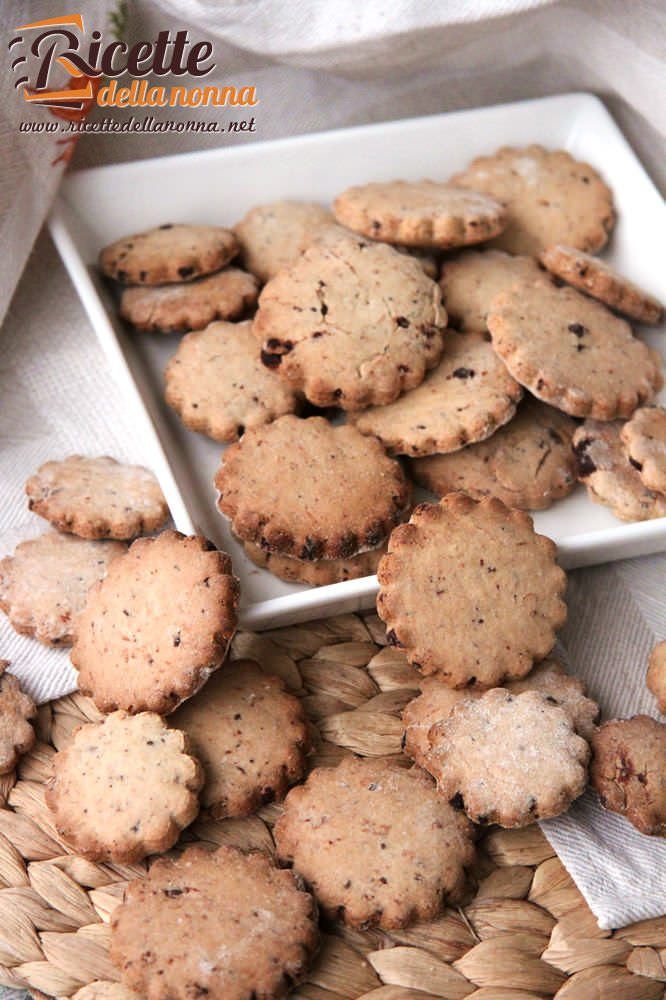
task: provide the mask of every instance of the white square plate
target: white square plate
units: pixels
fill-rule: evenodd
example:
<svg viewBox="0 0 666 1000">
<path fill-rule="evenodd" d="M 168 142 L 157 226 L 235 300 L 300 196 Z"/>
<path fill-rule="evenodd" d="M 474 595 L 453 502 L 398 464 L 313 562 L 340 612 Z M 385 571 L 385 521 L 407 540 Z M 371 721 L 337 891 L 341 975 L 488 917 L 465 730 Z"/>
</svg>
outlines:
<svg viewBox="0 0 666 1000">
<path fill-rule="evenodd" d="M 347 185 L 373 180 L 447 178 L 474 157 L 500 146 L 540 143 L 552 148 L 561 147 L 598 168 L 613 190 L 619 218 L 607 256 L 622 272 L 655 294 L 662 297 L 663 257 L 660 235 L 666 227 L 666 207 L 621 133 L 599 100 L 588 94 L 572 94 L 499 106 L 116 165 L 74 173 L 66 178 L 50 221 L 51 232 L 134 417 L 137 431 L 146 441 L 147 460 L 159 477 L 177 527 L 184 532 L 200 531 L 231 554 L 243 588 L 242 621 L 245 628 L 260 629 L 373 606 L 377 587 L 375 576 L 319 588 L 287 584 L 250 564 L 231 535 L 226 521 L 216 512 L 213 476 L 220 462 L 221 445 L 186 430 L 162 400 L 162 372 L 177 345 L 177 337 L 131 335 L 116 318 L 114 304 L 94 269 L 99 248 L 122 236 L 169 221 L 232 225 L 254 204 L 287 198 L 329 201 Z M 605 509 L 591 503 L 580 485 L 571 496 L 534 516 L 537 529 L 556 540 L 564 567 L 573 567 L 666 549 L 666 518 L 626 525 Z M 642 336 L 665 351 L 664 331 L 641 331 Z"/>
</svg>

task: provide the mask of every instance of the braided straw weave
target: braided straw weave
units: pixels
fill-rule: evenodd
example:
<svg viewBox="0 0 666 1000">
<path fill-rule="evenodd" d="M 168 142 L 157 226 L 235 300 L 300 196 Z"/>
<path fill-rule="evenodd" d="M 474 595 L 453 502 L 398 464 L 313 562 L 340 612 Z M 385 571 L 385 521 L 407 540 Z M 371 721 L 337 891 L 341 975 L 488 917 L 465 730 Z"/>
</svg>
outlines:
<svg viewBox="0 0 666 1000">
<path fill-rule="evenodd" d="M 357 931 L 335 924 L 325 928 L 322 947 L 308 980 L 293 995 L 310 1000 L 427 1000 L 433 998 L 488 1000 L 531 1000 L 555 996 L 560 1000 L 653 1000 L 663 997 L 666 978 L 666 917 L 642 922 L 614 933 L 600 931 L 588 907 L 536 825 L 516 832 L 493 828 L 480 840 L 479 855 L 467 904 L 447 911 L 439 920 L 395 932 Z M 17 776 L 0 780 L 0 858 L 0 983 L 29 989 L 32 994 L 92 1000 L 131 1000 L 108 957 L 108 917 L 121 899 L 126 881 L 141 875 L 145 867 L 94 864 L 71 853 L 57 835 L 44 802 L 44 785 L 55 748 L 62 747 L 76 725 L 99 716 L 90 701 L 76 694 L 47 705 L 40 711 L 37 746 L 21 763 Z M 371 756 L 400 755 L 400 710 L 415 693 L 417 677 L 400 652 L 385 645 L 384 629 L 376 616 L 348 615 L 259 635 L 241 633 L 235 638 L 233 656 L 254 657 L 300 695 L 318 736 L 313 765 L 333 764 L 348 752 Z M 280 809 L 273 804 L 249 819 L 214 822 L 201 818 L 182 839 L 273 850 L 271 827 Z"/>
</svg>

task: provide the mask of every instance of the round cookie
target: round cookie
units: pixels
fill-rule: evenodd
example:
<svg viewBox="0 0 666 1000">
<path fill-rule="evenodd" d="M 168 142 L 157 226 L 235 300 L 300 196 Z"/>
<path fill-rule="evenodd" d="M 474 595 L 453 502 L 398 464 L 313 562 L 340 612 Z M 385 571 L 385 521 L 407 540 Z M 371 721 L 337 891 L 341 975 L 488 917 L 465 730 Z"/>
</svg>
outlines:
<svg viewBox="0 0 666 1000">
<path fill-rule="evenodd" d="M 643 483 L 651 490 L 666 494 L 666 408 L 656 406 L 639 408 L 621 429 L 621 440 L 631 463 L 637 470 Z"/>
<path fill-rule="evenodd" d="M 103 538 L 130 539 L 142 533 L 151 533 L 163 526 L 169 515 L 168 506 L 155 476 L 145 468 L 123 464 L 108 456 L 96 457 L 73 455 L 63 460 L 46 462 L 28 480 L 25 487 L 30 510 L 52 523 L 60 531 L 69 532 L 84 538 L 95 539 Z"/>
<path fill-rule="evenodd" d="M 490 156 L 481 156 L 472 161 L 466 169 L 452 178 L 451 183 L 488 194 L 504 204 L 508 215 L 506 228 L 493 242 L 494 246 L 511 253 L 533 255 L 555 243 L 562 243 L 588 251 L 596 251 L 605 245 L 615 220 L 611 191 L 597 172 L 589 164 L 577 161 L 564 150 L 551 151 L 537 144 L 522 148 L 503 147 Z"/>
<path fill-rule="evenodd" d="M 662 641 L 655 646 L 650 655 L 646 679 L 646 683 L 648 688 L 657 700 L 657 705 L 660 713 L 666 714 L 666 641 Z"/>
<path fill-rule="evenodd" d="M 263 282 L 267 282 L 283 269 L 289 267 L 323 234 L 331 227 L 336 228 L 334 216 L 320 203 L 290 200 L 254 206 L 234 228 L 234 232 L 239 242 L 244 266 Z"/>
<path fill-rule="evenodd" d="M 374 243 L 344 232 L 310 247 L 291 268 L 281 272 L 266 285 L 260 297 L 254 328 L 263 342 L 263 362 L 280 373 L 313 404 L 320 407 L 337 406 L 348 411 L 392 402 L 404 391 L 415 388 L 441 355 L 446 318 L 438 285 L 426 276 L 419 261 L 386 245 Z"/>
<path fill-rule="evenodd" d="M 219 227 L 206 226 L 165 224 L 145 232 L 125 237 L 104 248 L 99 254 L 99 266 L 103 274 L 123 284 L 152 286 L 189 281 L 220 270 L 238 253 L 239 247 L 235 236 L 230 230 Z"/>
<path fill-rule="evenodd" d="M 498 235 L 506 225 L 506 212 L 502 204 L 492 198 L 474 191 L 467 191 L 439 182 L 424 180 L 418 182 L 402 181 L 370 183 L 349 188 L 336 198 L 333 209 L 338 222 L 352 230 L 372 239 L 410 246 L 444 249 L 478 243 Z"/>
<path fill-rule="evenodd" d="M 216 273 L 191 282 L 149 287 L 127 287 L 122 291 L 119 308 L 120 315 L 138 331 L 171 334 L 203 329 L 215 320 L 234 320 L 256 303 L 260 288 L 255 277 L 235 267 L 229 267 Z"/>
<path fill-rule="evenodd" d="M 535 533 L 529 515 L 510 509 L 493 497 L 477 502 L 463 493 L 452 493 L 435 505 L 424 503 L 415 508 L 409 522 L 396 528 L 390 537 L 388 554 L 381 560 L 378 571 L 379 591 L 376 610 L 387 626 L 389 642 L 405 649 L 409 661 L 425 675 L 435 674 L 450 687 L 487 687 L 527 674 L 535 661 L 545 658 L 555 644 L 555 631 L 566 621 L 566 607 L 563 600 L 567 577 L 555 562 L 556 547 L 550 539 Z"/>
<path fill-rule="evenodd" d="M 420 766 L 427 770 L 431 749 L 429 732 L 435 724 L 449 717 L 455 706 L 464 699 L 480 697 L 482 692 L 474 689 L 451 689 L 436 677 L 428 677 L 421 681 L 419 695 L 407 703 L 402 713 L 402 720 L 405 727 L 402 740 L 402 747 L 405 753 Z"/>
<path fill-rule="evenodd" d="M 588 294 L 639 323 L 658 324 L 662 321 L 664 313 L 663 307 L 657 299 L 617 272 L 606 262 L 583 251 L 567 246 L 557 244 L 547 248 L 539 254 L 540 261 L 548 271 L 560 279 Z"/>
<path fill-rule="evenodd" d="M 442 265 L 440 280 L 444 303 L 451 325 L 465 331 L 485 332 L 487 328 L 487 316 L 493 299 L 501 292 L 510 289 L 515 282 L 525 283 L 546 279 L 533 257 L 515 256 L 496 250 L 473 251 L 469 250 L 444 261 Z"/>
<path fill-rule="evenodd" d="M 599 728 L 592 738 L 593 759 L 590 770 L 591 782 L 598 793 L 602 806 L 625 817 L 642 833 L 649 835 L 662 835 L 666 833 L 666 725 L 646 715 L 638 715 L 629 719 L 608 721 Z"/>
<path fill-rule="evenodd" d="M 528 510 L 546 509 L 557 499 L 567 495 L 575 488 L 577 481 L 576 461 L 571 445 L 576 423 L 565 414 L 528 396 L 521 404 L 515 417 L 485 440 L 449 454 L 435 455 L 414 459 L 410 464 L 410 473 L 415 482 L 440 496 L 456 491 L 466 492 L 476 500 L 493 495 L 510 507 Z"/>
<path fill-rule="evenodd" d="M 38 537 L 22 542 L 17 547 L 13 555 L 0 560 L 0 607 L 7 615 L 16 632 L 31 636 L 48 645 L 67 645 L 73 642 L 76 634 L 78 616 L 85 606 L 89 589 L 105 576 L 111 563 L 126 551 L 124 543 L 113 541 L 93 541 L 55 532 L 48 532 Z"/>
<path fill-rule="evenodd" d="M 573 447 L 577 460 L 579 480 L 586 485 L 589 498 L 595 502 L 609 507 L 618 518 L 625 521 L 640 521 L 666 516 L 666 496 L 649 490 L 644 484 L 638 471 L 627 456 L 622 445 L 621 434 L 622 422 L 605 422 L 586 420 L 576 431 L 573 437 Z"/>
<path fill-rule="evenodd" d="M 243 547 L 246 555 L 255 565 L 267 570 L 279 578 L 288 582 L 307 584 L 311 586 L 322 586 L 359 578 L 375 575 L 379 561 L 386 550 L 386 545 L 354 555 L 346 559 L 329 559 L 312 562 L 270 552 L 258 545 L 244 542 Z"/>
<path fill-rule="evenodd" d="M 200 803 L 217 819 L 229 816 L 248 816 L 265 803 L 281 800 L 291 785 L 302 779 L 305 769 L 305 756 L 309 744 L 307 724 L 300 699 L 286 692 L 282 679 L 265 673 L 251 660 L 237 660 L 216 673 L 200 693 L 180 707 L 169 722 L 187 734 L 193 752 L 204 767 L 205 781 Z"/>
<path fill-rule="evenodd" d="M 439 794 L 461 806 L 472 820 L 481 824 L 494 823 L 510 828 L 527 826 L 536 821 L 559 815 L 583 792 L 587 783 L 587 769 L 590 753 L 588 743 L 575 733 L 571 719 L 567 712 L 541 692 L 528 691 L 515 695 L 501 688 L 494 688 L 475 699 L 466 699 L 455 706 L 450 716 L 430 729 L 430 750 L 427 761 L 428 770 L 437 779 Z"/>
<path fill-rule="evenodd" d="M 177 840 L 181 831 L 193 821 L 199 812 L 198 793 L 203 783 L 201 764 L 190 755 L 188 741 L 183 733 L 167 727 L 165 721 L 153 712 L 133 715 L 118 711 L 105 717 L 101 722 L 83 725 L 76 730 L 65 748 L 56 754 L 53 761 L 53 775 L 47 787 L 46 802 L 53 815 L 56 828 L 78 854 L 92 860 L 127 864 L 137 862 L 147 856 L 169 850 Z"/>
<path fill-rule="evenodd" d="M 0 659 L 0 776 L 10 773 L 16 765 L 20 756 L 28 752 L 35 743 L 35 732 L 30 722 L 37 714 L 37 708 L 32 698 L 21 690 L 18 678 L 7 672 L 8 661 Z"/>
<path fill-rule="evenodd" d="M 403 516 L 410 500 L 410 486 L 398 462 L 386 455 L 379 441 L 365 437 L 351 425 L 333 426 L 320 416 L 303 420 L 287 415 L 264 427 L 247 431 L 241 441 L 227 449 L 215 480 L 219 494 L 218 505 L 221 512 L 231 518 L 234 532 L 244 541 L 252 542 L 269 551 L 309 561 L 325 559 L 346 559 L 365 550 L 377 548 Z"/>
<path fill-rule="evenodd" d="M 325 914 L 356 927 L 401 928 L 417 920 L 431 920 L 440 913 L 445 901 L 458 899 L 465 884 L 465 870 L 474 860 L 472 829 L 465 818 L 440 798 L 428 776 L 418 768 L 407 770 L 386 759 L 346 757 L 336 768 L 316 768 L 305 783 L 288 794 L 283 812 L 273 830 L 280 859 L 291 862 L 307 881 Z"/>
<path fill-rule="evenodd" d="M 662 384 L 661 363 L 658 353 L 633 336 L 630 326 L 622 319 L 609 312 L 605 306 L 569 287 L 558 287 L 551 283 L 541 281 L 526 285 L 516 286 L 494 298 L 488 317 L 493 346 L 504 361 L 513 377 L 539 398 L 574 416 L 606 420 L 631 415 L 637 406 L 650 399 Z"/>
<path fill-rule="evenodd" d="M 132 713 L 151 711 L 164 715 L 175 709 L 180 702 L 196 693 L 224 659 L 236 626 L 239 584 L 231 572 L 231 559 L 200 536 L 185 536 L 170 529 L 153 538 L 136 540 L 121 560 L 113 562 L 105 579 L 92 590 L 78 624 L 71 660 L 79 672 L 79 689 L 92 697 L 100 711 L 107 712 L 120 708 Z"/>
<path fill-rule="evenodd" d="M 111 959 L 120 970 L 123 985 L 149 1000 L 191 1000 L 206 997 L 210 1000 L 272 1000 L 283 997 L 304 978 L 319 941 L 315 903 L 291 871 L 279 869 L 268 855 L 258 851 L 245 854 L 235 847 L 223 846 L 212 853 L 199 846 L 191 847 L 178 857 L 157 859 L 146 876 L 129 883 L 124 901 L 111 915 Z"/>
<path fill-rule="evenodd" d="M 352 421 L 362 433 L 377 436 L 391 453 L 415 456 L 456 451 L 466 444 L 485 439 L 514 416 L 522 391 L 482 333 L 460 333 L 449 329 L 445 337 L 443 354 L 439 363 L 425 378 L 421 385 L 386 406 L 373 407 L 353 416 Z"/>
</svg>

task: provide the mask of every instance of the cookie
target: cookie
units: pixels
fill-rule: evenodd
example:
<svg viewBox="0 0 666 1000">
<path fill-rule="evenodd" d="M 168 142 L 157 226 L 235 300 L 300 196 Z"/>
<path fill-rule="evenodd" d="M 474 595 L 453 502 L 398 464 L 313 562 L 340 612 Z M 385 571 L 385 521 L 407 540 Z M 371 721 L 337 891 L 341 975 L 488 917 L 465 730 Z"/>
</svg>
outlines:
<svg viewBox="0 0 666 1000">
<path fill-rule="evenodd" d="M 465 870 L 474 860 L 472 829 L 463 816 L 439 797 L 429 777 L 418 768 L 407 770 L 386 759 L 346 757 L 336 768 L 315 768 L 305 784 L 290 791 L 274 830 L 278 854 L 306 879 L 325 914 L 356 927 L 401 928 L 416 920 L 430 920 L 438 915 L 446 901 L 459 899 L 465 883 Z"/>
<path fill-rule="evenodd" d="M 174 224 L 166 224 L 141 233 L 125 237 L 104 248 L 99 254 L 99 266 L 102 273 L 122 284 L 151 286 L 192 281 L 197 278 L 220 270 L 237 255 L 239 248 L 237 240 L 231 231 L 222 227 Z"/>
<path fill-rule="evenodd" d="M 249 428 L 261 426 L 284 414 L 293 412 L 299 407 L 299 399 L 290 386 L 262 364 L 259 340 L 253 332 L 252 323 L 248 321 L 240 323 L 213 323 L 204 330 L 187 334 L 181 341 L 176 353 L 168 363 L 165 373 L 165 397 L 167 402 L 179 415 L 188 428 L 205 434 L 218 441 L 235 441 Z"/>
<path fill-rule="evenodd" d="M 621 429 L 621 440 L 631 463 L 637 470 L 644 485 L 650 489 L 662 493 L 666 493 L 666 408 L 655 406 L 641 408 L 635 411 L 631 418 Z"/>
<path fill-rule="evenodd" d="M 559 287 L 540 280 L 529 285 L 520 285 L 498 295 L 493 301 L 488 317 L 493 346 L 504 361 L 514 378 L 539 398 L 574 416 L 607 420 L 632 414 L 636 407 L 650 399 L 662 384 L 661 363 L 658 353 L 633 336 L 630 326 L 599 303 L 568 287 Z"/>
<path fill-rule="evenodd" d="M 203 783 L 203 774 L 200 764 L 189 753 L 188 741 L 182 732 L 168 728 L 161 716 L 146 712 L 133 716 L 118 710 L 100 721 L 77 728 L 68 744 L 53 758 L 53 773 L 46 792 L 46 802 L 53 815 L 55 826 L 75 852 L 91 860 L 128 864 L 137 862 L 147 856 L 169 850 L 176 842 L 182 830 L 192 822 L 199 812 L 198 793 Z"/>
<path fill-rule="evenodd" d="M 428 677 L 421 680 L 419 696 L 407 703 L 402 713 L 404 728 L 402 747 L 405 753 L 420 766 L 427 770 L 431 750 L 429 732 L 435 724 L 448 718 L 456 705 L 465 699 L 480 697 L 482 691 L 449 688 L 436 677 Z"/>
<path fill-rule="evenodd" d="M 577 677 L 571 676 L 559 661 L 552 659 L 547 659 L 536 665 L 525 678 L 508 682 L 505 688 L 512 694 L 520 694 L 525 691 L 538 691 L 554 701 L 569 715 L 576 732 L 588 741 L 595 730 L 600 711 L 598 704 L 587 695 L 586 685 Z"/>
<path fill-rule="evenodd" d="M 231 572 L 231 559 L 200 536 L 185 536 L 170 529 L 153 538 L 136 540 L 122 558 L 111 564 L 107 577 L 92 590 L 77 624 L 77 634 L 70 660 L 78 670 L 80 692 L 91 696 L 100 710 L 106 713 L 120 708 L 132 713 L 151 711 L 166 715 L 182 701 L 196 693 L 223 660 L 236 627 L 239 584 Z"/>
<path fill-rule="evenodd" d="M 521 404 L 515 417 L 485 440 L 449 454 L 435 455 L 414 459 L 410 464 L 410 474 L 417 483 L 440 496 L 456 491 L 464 491 L 478 501 L 486 496 L 495 496 L 510 507 L 527 510 L 545 509 L 558 499 L 567 495 L 575 488 L 577 481 L 576 461 L 571 446 L 575 423 L 570 417 L 528 396 Z"/>
<path fill-rule="evenodd" d="M 0 659 L 0 775 L 7 774 L 13 770 L 20 756 L 29 751 L 35 743 L 35 732 L 30 722 L 38 714 L 34 700 L 21 690 L 18 678 L 7 672 L 10 662 Z"/>
<path fill-rule="evenodd" d="M 662 641 L 655 646 L 650 655 L 646 680 L 647 687 L 655 697 L 657 701 L 657 705 L 660 713 L 666 714 L 666 641 Z"/>
<path fill-rule="evenodd" d="M 243 547 L 246 555 L 255 565 L 267 570 L 284 581 L 319 586 L 375 575 L 379 561 L 386 550 L 386 545 L 343 559 L 332 559 L 313 561 L 303 560 L 267 551 L 259 545 L 244 542 Z"/>
<path fill-rule="evenodd" d="M 577 460 L 579 480 L 586 485 L 589 498 L 595 502 L 611 508 L 615 516 L 625 521 L 640 521 L 666 516 L 666 496 L 650 490 L 644 485 L 639 472 L 627 456 L 622 445 L 621 434 L 622 422 L 605 422 L 586 420 L 576 431 L 573 437 L 573 447 Z"/>
<path fill-rule="evenodd" d="M 123 984 L 147 1000 L 184 1000 L 206 997 L 211 1000 L 278 1000 L 303 979 L 319 942 L 315 904 L 292 872 L 278 868 L 264 852 L 243 853 L 235 847 L 223 846 L 212 853 L 196 845 L 177 857 L 157 859 L 145 877 L 129 883 L 123 903 L 111 914 L 111 959 L 120 970 Z"/>
<path fill-rule="evenodd" d="M 256 333 L 263 339 L 263 363 L 281 374 L 312 403 L 321 407 L 336 406 L 348 411 L 390 403 L 403 392 L 416 387 L 441 356 L 446 318 L 437 284 L 427 277 L 418 261 L 387 246 L 343 233 L 310 247 L 292 267 L 279 273 L 263 288 L 255 321 Z"/>
<path fill-rule="evenodd" d="M 330 226 L 335 228 L 335 219 L 328 209 L 316 202 L 298 201 L 279 201 L 253 207 L 233 229 L 241 248 L 241 258 L 245 267 L 263 282 L 267 282 L 279 272 L 295 263 L 303 252 L 311 246 Z"/>
<path fill-rule="evenodd" d="M 625 817 L 642 833 L 649 835 L 662 835 L 666 833 L 666 725 L 646 715 L 638 715 L 629 719 L 608 721 L 599 728 L 592 738 L 593 758 L 590 771 L 591 781 L 599 796 L 602 806 Z"/>
<path fill-rule="evenodd" d="M 366 550 L 377 548 L 403 516 L 410 500 L 410 486 L 398 462 L 386 455 L 379 441 L 365 437 L 351 425 L 333 426 L 319 416 L 304 420 L 288 415 L 262 428 L 248 430 L 241 441 L 227 449 L 215 480 L 219 494 L 218 505 L 221 512 L 231 518 L 234 532 L 244 541 L 251 542 L 269 551 L 307 561 L 326 559 L 346 559 Z"/>
<path fill-rule="evenodd" d="M 265 803 L 281 800 L 291 785 L 302 779 L 305 769 L 305 754 L 308 748 L 307 724 L 300 700 L 286 692 L 284 683 L 280 678 L 263 672 L 252 660 L 238 660 L 218 672 L 198 695 L 181 706 L 169 721 L 187 734 L 194 753 L 203 766 L 206 779 L 200 802 L 217 819 L 229 816 L 248 816 Z"/>
<path fill-rule="evenodd" d="M 587 783 L 587 766 L 590 754 L 588 743 L 575 733 L 571 719 L 567 712 L 541 692 L 529 691 L 514 695 L 502 688 L 494 688 L 475 699 L 465 699 L 455 706 L 449 717 L 431 728 L 427 767 L 437 781 L 440 794 L 459 805 L 472 820 L 480 824 L 496 823 L 507 828 L 522 827 L 561 814 L 583 792 Z"/>
<path fill-rule="evenodd" d="M 515 256 L 496 250 L 474 251 L 470 250 L 445 260 L 442 265 L 440 281 L 444 303 L 451 325 L 465 331 L 485 332 L 487 328 L 487 316 L 492 300 L 501 292 L 511 288 L 515 282 L 526 283 L 546 279 L 533 257 Z"/>
<path fill-rule="evenodd" d="M 74 455 L 63 460 L 47 462 L 25 484 L 30 510 L 49 521 L 59 530 L 90 539 L 108 538 L 130 539 L 140 534 L 153 532 L 163 526 L 169 515 L 169 510 L 161 489 L 154 475 L 143 467 L 123 464 L 110 457 L 90 457 Z"/>
<path fill-rule="evenodd" d="M 54 532 L 48 532 L 38 537 L 22 542 L 17 547 L 13 555 L 0 560 L 0 607 L 7 615 L 16 632 L 31 636 L 48 645 L 66 645 L 73 643 L 77 630 L 77 619 L 85 604 L 89 589 L 104 577 L 112 562 L 126 551 L 124 543 L 113 541 L 92 541 Z"/>
<path fill-rule="evenodd" d="M 615 222 L 612 193 L 595 169 L 586 163 L 577 161 L 564 150 L 548 150 L 538 144 L 522 148 L 503 147 L 490 156 L 481 156 L 472 161 L 466 169 L 452 178 L 451 183 L 485 193 L 503 203 L 507 210 L 507 224 L 500 236 L 494 240 L 493 245 L 510 253 L 533 255 L 555 243 L 562 243 L 588 251 L 596 251 L 605 245 Z"/>
<path fill-rule="evenodd" d="M 233 266 L 191 282 L 149 287 L 127 287 L 122 291 L 119 308 L 120 315 L 138 331 L 171 334 L 203 329 L 215 320 L 235 320 L 256 303 L 259 292 L 259 284 L 254 276 Z"/>
<path fill-rule="evenodd" d="M 369 183 L 348 188 L 335 199 L 333 210 L 338 222 L 352 230 L 372 239 L 409 246 L 445 249 L 479 243 L 498 235 L 506 226 L 506 212 L 502 204 L 489 196 L 473 191 L 465 191 L 447 184 L 428 180 L 415 182 L 403 181 Z"/>
<path fill-rule="evenodd" d="M 461 492 L 444 497 L 439 504 L 420 504 L 413 512 L 409 522 L 396 528 L 390 537 L 388 554 L 382 558 L 378 570 L 379 591 L 376 610 L 387 626 L 389 642 L 404 648 L 409 662 L 426 675 L 435 674 L 450 687 L 490 687 L 528 673 L 534 662 L 545 658 L 555 644 L 555 631 L 565 623 L 566 609 L 563 599 L 567 578 L 555 561 L 556 547 L 550 539 L 535 533 L 529 515 L 510 509 L 493 497 L 477 502 Z"/>
<path fill-rule="evenodd" d="M 617 272 L 606 262 L 581 250 L 568 246 L 557 244 L 542 251 L 539 255 L 540 261 L 550 273 L 639 323 L 650 324 L 658 324 L 662 321 L 664 313 L 663 307 L 657 299 Z"/>
</svg>

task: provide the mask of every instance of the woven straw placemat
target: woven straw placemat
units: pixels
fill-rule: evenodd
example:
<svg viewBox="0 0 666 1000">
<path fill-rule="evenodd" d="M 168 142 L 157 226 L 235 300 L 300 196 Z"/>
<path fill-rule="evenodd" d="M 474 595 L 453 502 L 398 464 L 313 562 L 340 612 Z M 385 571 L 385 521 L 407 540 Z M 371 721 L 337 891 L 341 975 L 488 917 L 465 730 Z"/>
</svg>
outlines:
<svg viewBox="0 0 666 1000">
<path fill-rule="evenodd" d="M 600 931 L 585 902 L 537 826 L 514 831 L 491 828 L 482 838 L 467 902 L 436 920 L 396 932 L 356 931 L 335 923 L 324 927 L 322 947 L 306 983 L 292 995 L 309 1000 L 427 1000 L 435 997 L 450 1000 L 531 1000 L 555 996 L 560 1000 L 660 1000 L 666 980 L 666 917 L 642 922 L 613 933 Z M 28 989 L 34 996 L 77 996 L 77 1000 L 131 1000 L 108 956 L 108 918 L 121 898 L 126 880 L 142 875 L 145 866 L 94 864 L 71 853 L 56 832 L 44 803 L 44 785 L 55 749 L 63 746 L 75 725 L 99 717 L 90 700 L 74 694 L 43 707 L 39 713 L 37 746 L 22 760 L 17 775 L 0 780 L 0 983 Z M 415 693 L 417 676 L 400 652 L 385 645 L 384 627 L 376 616 L 348 615 L 262 634 L 239 633 L 234 641 L 233 655 L 255 657 L 264 668 L 280 675 L 294 692 L 302 696 L 317 742 L 312 764 L 333 764 L 345 753 L 400 757 L 401 709 Z M 273 850 L 271 827 L 281 807 L 273 804 L 249 819 L 214 822 L 202 818 L 186 831 L 183 840 Z"/>
</svg>

